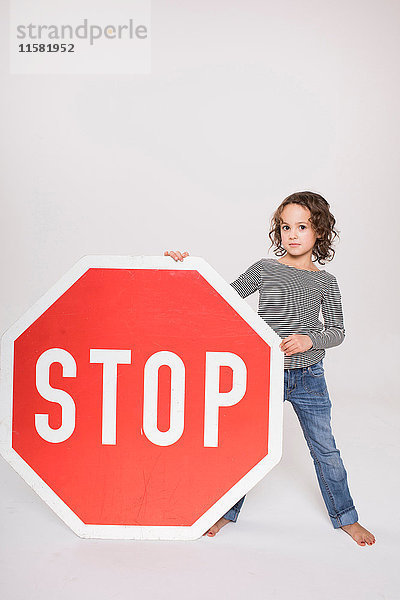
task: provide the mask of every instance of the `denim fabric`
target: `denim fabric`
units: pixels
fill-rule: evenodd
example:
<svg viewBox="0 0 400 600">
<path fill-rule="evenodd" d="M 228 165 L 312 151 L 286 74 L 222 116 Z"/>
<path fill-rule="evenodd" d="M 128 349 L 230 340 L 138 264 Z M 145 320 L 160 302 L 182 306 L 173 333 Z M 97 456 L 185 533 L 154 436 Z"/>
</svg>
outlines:
<svg viewBox="0 0 400 600">
<path fill-rule="evenodd" d="M 358 516 L 349 489 L 347 481 L 347 474 L 331 430 L 331 404 L 324 375 L 323 360 L 310 366 L 284 370 L 284 401 L 290 401 L 298 418 L 312 458 L 321 492 L 330 518 L 334 528 L 338 528 L 358 521 Z M 223 516 L 235 523 L 244 500 L 245 495 Z"/>
</svg>

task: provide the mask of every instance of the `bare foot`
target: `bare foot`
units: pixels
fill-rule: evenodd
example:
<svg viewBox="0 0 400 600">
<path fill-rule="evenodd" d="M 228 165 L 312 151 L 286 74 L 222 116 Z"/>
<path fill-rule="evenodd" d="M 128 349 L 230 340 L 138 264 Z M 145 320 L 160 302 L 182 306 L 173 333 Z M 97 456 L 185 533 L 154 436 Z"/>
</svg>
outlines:
<svg viewBox="0 0 400 600">
<path fill-rule="evenodd" d="M 365 544 L 372 545 L 375 543 L 375 539 L 374 535 L 367 530 L 357 522 L 341 527 L 347 533 L 356 541 L 359 546 L 365 546 Z"/>
<path fill-rule="evenodd" d="M 202 535 L 207 535 L 210 537 L 214 537 L 223 526 L 230 522 L 231 521 L 222 517 L 206 532 Z"/>
</svg>

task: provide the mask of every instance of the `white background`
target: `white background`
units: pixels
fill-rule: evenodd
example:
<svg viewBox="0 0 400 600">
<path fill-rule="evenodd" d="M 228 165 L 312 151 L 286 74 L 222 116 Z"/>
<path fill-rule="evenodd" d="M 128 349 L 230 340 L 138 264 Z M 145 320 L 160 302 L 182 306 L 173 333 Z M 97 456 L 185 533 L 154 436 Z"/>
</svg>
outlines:
<svg viewBox="0 0 400 600">
<path fill-rule="evenodd" d="M 366 600 L 400 599 L 397 577 L 398 531 L 398 333 L 397 326 L 398 284 L 399 158 L 398 73 L 400 5 L 394 0 L 320 2 L 316 0 L 188 2 L 152 2 L 152 71 L 151 75 L 101 76 L 9 75 L 8 68 L 7 2 L 0 0 L 1 132 L 1 332 L 5 330 L 84 254 L 159 255 L 166 249 L 181 249 L 204 258 L 230 282 L 253 262 L 268 254 L 268 223 L 274 209 L 288 193 L 311 188 L 329 201 L 342 237 L 334 261 L 325 268 L 335 274 L 341 287 L 347 337 L 342 345 L 327 352 L 325 367 L 333 408 L 334 433 L 348 472 L 350 487 L 362 523 L 376 534 L 376 546 L 360 548 L 341 530 L 333 530 L 322 501 L 308 450 L 290 405 L 285 405 L 284 456 L 280 464 L 247 496 L 237 523 L 227 525 L 214 539 L 204 538 L 195 542 L 103 542 L 77 539 L 1 458 L 0 533 L 2 539 L 0 589 L 5 600 L 67 598 L 77 594 L 99 599 L 126 598 L 140 593 L 143 598 L 187 597 L 197 598 L 350 599 L 356 595 Z"/>
</svg>

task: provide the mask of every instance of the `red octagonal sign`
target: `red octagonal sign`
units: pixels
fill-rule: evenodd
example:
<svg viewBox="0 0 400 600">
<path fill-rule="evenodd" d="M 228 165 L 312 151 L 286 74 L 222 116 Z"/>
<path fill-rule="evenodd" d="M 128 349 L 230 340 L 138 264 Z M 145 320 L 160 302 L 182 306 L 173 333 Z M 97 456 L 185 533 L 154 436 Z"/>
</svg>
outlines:
<svg viewBox="0 0 400 600">
<path fill-rule="evenodd" d="M 149 539 L 197 539 L 280 460 L 282 443 L 283 355 L 279 348 L 280 338 L 202 258 L 188 258 L 182 263 L 174 263 L 170 257 L 86 256 L 3 335 L 1 351 L 1 452 L 11 465 L 76 533 L 83 537 Z"/>
</svg>

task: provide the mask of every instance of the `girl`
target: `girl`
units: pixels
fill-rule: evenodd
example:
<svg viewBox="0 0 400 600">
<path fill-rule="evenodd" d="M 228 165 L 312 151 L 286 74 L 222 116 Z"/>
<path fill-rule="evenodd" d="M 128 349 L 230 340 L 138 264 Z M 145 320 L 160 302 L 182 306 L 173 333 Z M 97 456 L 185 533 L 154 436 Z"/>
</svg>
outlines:
<svg viewBox="0 0 400 600">
<path fill-rule="evenodd" d="M 334 229 L 335 219 L 329 210 L 329 205 L 323 197 L 314 192 L 300 192 L 288 196 L 279 206 L 272 217 L 269 237 L 275 253 L 280 259 L 261 259 L 252 265 L 230 285 L 244 298 L 258 290 L 260 295 L 258 313 L 282 339 L 280 347 L 284 354 L 284 400 L 291 402 L 299 421 L 313 460 L 320 489 L 334 528 L 342 528 L 361 546 L 375 544 L 375 536 L 358 523 L 358 516 L 347 484 L 347 474 L 331 430 L 331 404 L 324 376 L 323 361 L 326 349 L 340 344 L 345 336 L 340 292 L 335 276 L 316 267 L 314 263 L 325 264 L 325 260 L 332 260 L 335 253 L 331 243 L 338 234 Z M 244 496 L 212 527 L 205 533 L 212 537 L 229 521 L 236 522 Z M 167 251 L 163 254 L 182 261 L 189 253 Z M 324 324 L 319 319 L 321 304 Z"/>
</svg>

